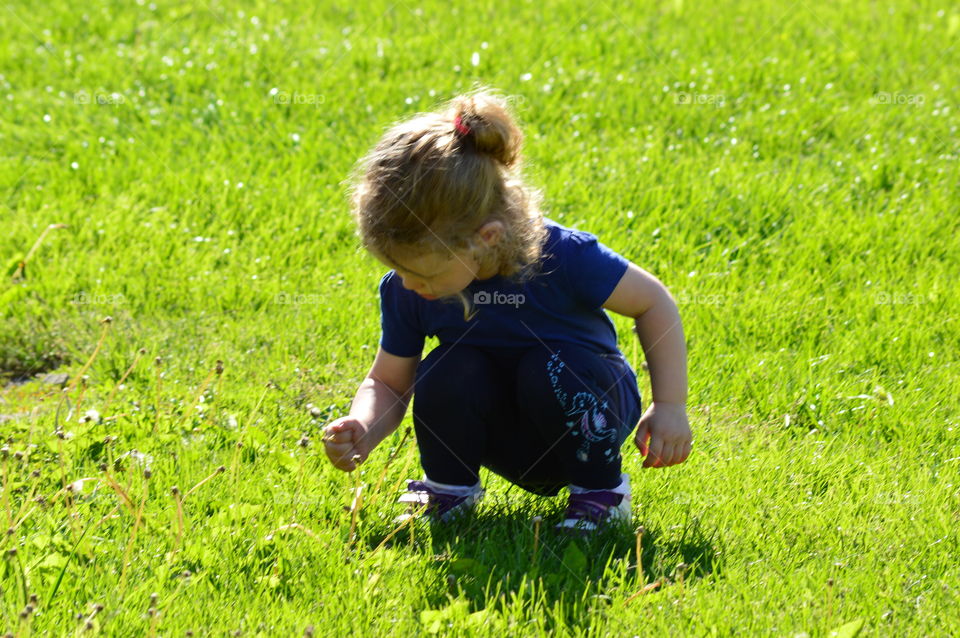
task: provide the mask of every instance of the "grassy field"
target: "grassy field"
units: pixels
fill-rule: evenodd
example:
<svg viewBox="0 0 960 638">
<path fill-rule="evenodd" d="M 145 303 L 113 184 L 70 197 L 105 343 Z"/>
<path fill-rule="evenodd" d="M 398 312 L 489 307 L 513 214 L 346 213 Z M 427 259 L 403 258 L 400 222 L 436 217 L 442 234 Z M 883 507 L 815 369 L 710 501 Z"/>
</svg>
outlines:
<svg viewBox="0 0 960 638">
<path fill-rule="evenodd" d="M 746 0 L 721 7 L 682 2 L 483 2 L 452 9 L 446 3 L 374 2 L 351 8 L 304 2 L 13 2 L 0 7 L 0 266 L 0 343 L 2 462 L 0 632 L 126 635 L 551 635 L 941 636 L 960 621 L 960 480 L 957 112 L 960 11 L 946 3 L 800 3 Z M 682 466 L 644 470 L 633 444 L 622 451 L 634 484 L 635 524 L 585 544 L 550 532 L 565 503 L 528 495 L 485 472 L 488 496 L 475 519 L 444 529 L 394 529 L 395 497 L 405 478 L 420 477 L 415 442 L 400 429 L 353 475 L 332 468 L 318 443 L 321 426 L 346 413 L 379 339 L 378 262 L 359 251 L 343 191 L 349 169 L 390 124 L 471 88 L 478 81 L 510 94 L 525 134 L 528 180 L 544 190 L 546 215 L 590 233 L 662 279 L 678 300 L 688 339 L 693 453 Z M 624 353 L 640 373 L 645 403 L 651 394 L 630 320 L 614 315 Z M 67 388 L 41 381 L 50 372 L 70 373 Z"/>
</svg>

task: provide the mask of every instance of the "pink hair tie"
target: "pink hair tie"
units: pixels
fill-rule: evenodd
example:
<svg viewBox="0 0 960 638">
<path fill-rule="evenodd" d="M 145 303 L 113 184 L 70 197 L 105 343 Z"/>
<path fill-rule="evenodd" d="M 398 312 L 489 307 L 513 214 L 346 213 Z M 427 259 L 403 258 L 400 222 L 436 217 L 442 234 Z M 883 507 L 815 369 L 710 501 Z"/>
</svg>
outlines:
<svg viewBox="0 0 960 638">
<path fill-rule="evenodd" d="M 471 131 L 470 128 L 463 124 L 461 120 L 461 116 L 457 115 L 454 121 L 454 127 L 461 135 L 465 136 L 469 135 Z"/>
</svg>

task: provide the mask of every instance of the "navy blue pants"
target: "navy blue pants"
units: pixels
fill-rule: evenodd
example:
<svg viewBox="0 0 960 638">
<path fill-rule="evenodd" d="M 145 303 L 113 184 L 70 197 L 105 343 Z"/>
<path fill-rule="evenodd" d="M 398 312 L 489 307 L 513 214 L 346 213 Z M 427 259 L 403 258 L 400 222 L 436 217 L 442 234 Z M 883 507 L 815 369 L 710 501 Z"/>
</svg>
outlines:
<svg viewBox="0 0 960 638">
<path fill-rule="evenodd" d="M 481 465 L 531 493 L 553 496 L 569 483 L 588 489 L 610 489 L 620 484 L 622 444 L 633 431 L 641 416 L 641 399 L 635 373 L 621 354 L 599 354 L 575 344 L 552 342 L 522 350 L 480 347 L 461 344 L 440 344 L 418 366 L 414 388 L 413 417 L 421 464 L 429 480 L 456 485 L 476 485 Z"/>
</svg>

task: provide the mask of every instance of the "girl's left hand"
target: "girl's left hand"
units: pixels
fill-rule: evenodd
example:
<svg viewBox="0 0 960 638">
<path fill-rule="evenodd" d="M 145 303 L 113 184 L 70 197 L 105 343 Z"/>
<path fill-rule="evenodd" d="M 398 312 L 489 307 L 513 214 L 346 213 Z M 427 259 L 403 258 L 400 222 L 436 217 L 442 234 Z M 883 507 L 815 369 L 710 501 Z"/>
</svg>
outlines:
<svg viewBox="0 0 960 638">
<path fill-rule="evenodd" d="M 642 455 L 646 457 L 642 467 L 665 467 L 682 463 L 690 455 L 692 443 L 692 434 L 688 421 L 684 404 L 654 402 L 647 410 L 640 420 L 634 440 Z"/>
</svg>

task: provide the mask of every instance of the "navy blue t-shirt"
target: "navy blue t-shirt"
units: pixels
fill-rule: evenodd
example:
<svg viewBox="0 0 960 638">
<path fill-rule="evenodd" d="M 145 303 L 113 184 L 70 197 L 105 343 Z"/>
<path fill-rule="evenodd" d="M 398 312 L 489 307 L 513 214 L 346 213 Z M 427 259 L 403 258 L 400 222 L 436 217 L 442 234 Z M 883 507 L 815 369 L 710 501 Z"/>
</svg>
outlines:
<svg viewBox="0 0 960 638">
<path fill-rule="evenodd" d="M 464 318 L 463 307 L 457 298 L 428 300 L 402 286 L 401 278 L 392 270 L 385 274 L 379 285 L 381 305 L 381 347 L 388 353 L 405 358 L 422 354 L 426 336 L 436 336 L 441 344 L 460 343 L 484 347 L 523 348 L 553 341 L 575 343 L 599 353 L 619 353 L 615 328 L 610 318 L 602 307 L 627 269 L 629 261 L 598 241 L 592 233 L 568 228 L 544 217 L 549 234 L 544 245 L 544 258 L 538 275 L 521 284 L 499 275 L 483 280 L 474 280 L 465 291 L 475 312 L 467 322 Z"/>
</svg>

